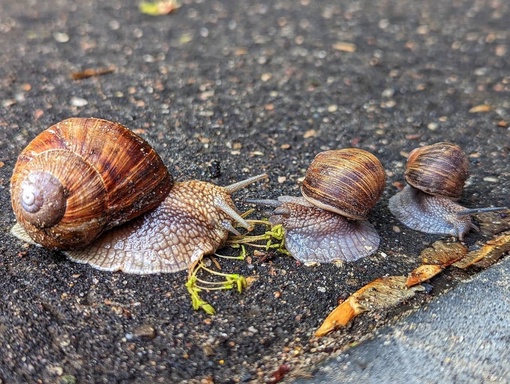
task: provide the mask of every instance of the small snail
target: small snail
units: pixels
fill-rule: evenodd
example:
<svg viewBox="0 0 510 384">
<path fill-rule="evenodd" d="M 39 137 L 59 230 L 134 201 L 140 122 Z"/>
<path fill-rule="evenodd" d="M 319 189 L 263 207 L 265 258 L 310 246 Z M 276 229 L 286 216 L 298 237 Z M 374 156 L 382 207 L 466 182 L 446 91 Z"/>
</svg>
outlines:
<svg viewBox="0 0 510 384">
<path fill-rule="evenodd" d="M 379 245 L 379 237 L 373 226 L 367 220 L 367 215 L 379 199 L 385 186 L 385 172 L 379 160 L 373 155 L 365 150 L 353 148 L 338 149 L 318 153 L 307 171 L 301 189 L 302 197 L 281 196 L 276 200 L 246 200 L 253 203 L 262 204 L 276 207 L 270 218 L 271 225 L 282 224 L 285 231 L 285 247 L 297 259 L 305 263 L 353 261 L 374 253 Z"/>
<path fill-rule="evenodd" d="M 455 202 L 461 196 L 465 182 L 468 176 L 469 161 L 467 156 L 459 146 L 444 141 L 434 144 L 414 149 L 408 156 L 406 167 L 405 176 L 408 186 L 389 199 L 389 209 L 402 223 L 414 230 L 434 234 L 445 234 L 457 237 L 461 240 L 472 229 L 479 230 L 472 222 L 470 215 L 481 212 L 505 209 L 500 207 L 494 208 L 467 209 Z"/>
<path fill-rule="evenodd" d="M 224 244 L 229 232 L 238 233 L 232 222 L 249 229 L 249 224 L 240 216 L 230 196 L 234 192 L 265 177 L 261 175 L 224 187 L 196 180 L 175 183 L 159 156 L 147 142 L 120 124 L 96 118 L 70 118 L 54 125 L 37 136 L 21 153 L 15 166 L 11 182 L 11 202 L 18 223 L 13 227 L 12 233 L 23 240 L 52 249 L 61 249 L 74 261 L 91 264 L 98 269 L 143 274 L 184 270 L 204 255 L 213 252 Z"/>
</svg>

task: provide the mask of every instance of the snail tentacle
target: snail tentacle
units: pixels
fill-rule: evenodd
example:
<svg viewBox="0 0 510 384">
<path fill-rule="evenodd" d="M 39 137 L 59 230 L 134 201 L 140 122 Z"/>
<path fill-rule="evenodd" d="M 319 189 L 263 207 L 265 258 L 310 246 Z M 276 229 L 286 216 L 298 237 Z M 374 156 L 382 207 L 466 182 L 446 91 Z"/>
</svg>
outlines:
<svg viewBox="0 0 510 384">
<path fill-rule="evenodd" d="M 251 204 L 261 205 L 273 207 L 278 207 L 282 204 L 280 201 L 272 199 L 245 199 L 245 202 Z"/>
<path fill-rule="evenodd" d="M 234 209 L 224 200 L 220 199 L 216 199 L 215 203 L 214 204 L 215 207 L 220 210 L 244 228 L 248 230 L 251 230 L 252 228 L 248 222 Z"/>
<path fill-rule="evenodd" d="M 221 187 L 225 190 L 227 194 L 231 195 L 231 194 L 244 188 L 249 185 L 259 181 L 263 179 L 267 179 L 268 175 L 264 173 L 246 179 L 226 186 Z"/>
<path fill-rule="evenodd" d="M 237 236 L 241 236 L 242 234 L 232 225 L 231 221 L 227 220 L 224 220 L 220 222 L 221 226 L 230 232 Z"/>
</svg>

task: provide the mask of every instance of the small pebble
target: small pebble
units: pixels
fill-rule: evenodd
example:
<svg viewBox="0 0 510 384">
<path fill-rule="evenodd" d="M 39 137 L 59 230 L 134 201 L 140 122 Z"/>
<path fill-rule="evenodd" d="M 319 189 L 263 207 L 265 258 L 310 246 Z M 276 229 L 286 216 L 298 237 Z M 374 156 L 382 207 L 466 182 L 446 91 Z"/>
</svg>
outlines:
<svg viewBox="0 0 510 384">
<path fill-rule="evenodd" d="M 381 107 L 384 108 L 392 108 L 396 106 L 396 101 L 392 99 L 385 101 L 381 103 Z"/>
<path fill-rule="evenodd" d="M 272 78 L 272 74 L 270 73 L 264 73 L 263 75 L 262 73 L 261 79 L 263 82 L 267 82 L 268 81 Z"/>
<path fill-rule="evenodd" d="M 339 51 L 345 52 L 349 52 L 351 53 L 355 52 L 357 48 L 355 44 L 350 43 L 346 42 L 338 42 L 334 44 L 333 45 L 333 49 Z"/>
<path fill-rule="evenodd" d="M 138 327 L 133 331 L 132 336 L 135 338 L 142 338 L 151 340 L 155 338 L 156 336 L 156 331 L 151 325 L 145 324 Z"/>
<path fill-rule="evenodd" d="M 72 97 L 70 102 L 72 106 L 79 107 L 87 106 L 88 102 L 86 99 L 77 97 Z"/>
<path fill-rule="evenodd" d="M 58 42 L 61 43 L 65 43 L 69 41 L 70 39 L 68 34 L 63 32 L 54 32 L 53 35 L 54 39 Z"/>
<path fill-rule="evenodd" d="M 314 129 L 306 131 L 304 135 L 303 134 L 303 138 L 308 138 L 313 137 L 317 135 L 317 133 Z"/>
<path fill-rule="evenodd" d="M 427 124 L 427 128 L 432 131 L 434 131 L 438 129 L 438 124 L 434 122 Z"/>
<path fill-rule="evenodd" d="M 393 97 L 394 93 L 394 89 L 388 88 L 386 89 L 382 92 L 382 97 L 389 98 Z"/>
</svg>

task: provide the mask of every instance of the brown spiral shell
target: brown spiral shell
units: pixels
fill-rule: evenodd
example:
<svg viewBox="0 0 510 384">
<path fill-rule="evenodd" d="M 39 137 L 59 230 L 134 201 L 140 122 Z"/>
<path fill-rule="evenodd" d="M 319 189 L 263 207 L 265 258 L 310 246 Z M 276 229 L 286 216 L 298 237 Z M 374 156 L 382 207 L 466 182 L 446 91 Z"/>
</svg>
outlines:
<svg viewBox="0 0 510 384">
<path fill-rule="evenodd" d="M 428 194 L 445 197 L 453 199 L 458 199 L 461 195 L 466 180 L 468 176 L 469 161 L 467 156 L 461 148 L 457 145 L 445 142 L 441 142 L 414 149 L 408 157 L 405 174 L 406 181 L 412 186 Z"/>
<path fill-rule="evenodd" d="M 67 249 L 87 245 L 106 230 L 123 223 L 154 208 L 164 200 L 173 185 L 173 180 L 159 156 L 147 142 L 120 124 L 96 118 L 70 118 L 54 125 L 41 133 L 23 150 L 16 163 L 11 181 L 11 201 L 17 220 L 35 242 L 49 248 Z"/>
<path fill-rule="evenodd" d="M 337 150 L 330 150 L 317 154 L 307 171 L 301 188 L 302 194 L 307 200 L 316 206 L 352 219 L 365 220 L 369 212 L 375 205 L 381 196 L 385 186 L 385 174 L 383 166 L 375 156 L 367 151 L 355 148 L 345 148 Z"/>
</svg>

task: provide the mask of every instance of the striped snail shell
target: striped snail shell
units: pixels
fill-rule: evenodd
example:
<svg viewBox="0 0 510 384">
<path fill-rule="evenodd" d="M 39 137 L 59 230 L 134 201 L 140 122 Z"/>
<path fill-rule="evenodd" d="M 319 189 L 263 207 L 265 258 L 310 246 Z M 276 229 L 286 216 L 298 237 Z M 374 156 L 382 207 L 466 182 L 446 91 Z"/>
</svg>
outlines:
<svg viewBox="0 0 510 384">
<path fill-rule="evenodd" d="M 11 179 L 11 200 L 17 223 L 11 231 L 15 236 L 51 249 L 62 249 L 73 260 L 91 265 L 99 269 L 141 274 L 178 271 L 188 268 L 205 254 L 212 253 L 224 244 L 230 231 L 238 234 L 232 222 L 249 229 L 249 224 L 240 216 L 230 196 L 234 192 L 265 177 L 264 174 L 224 187 L 201 181 L 193 180 L 174 183 L 160 157 L 147 142 L 120 124 L 96 118 L 70 118 L 52 126 L 36 137 L 20 154 Z"/>
<path fill-rule="evenodd" d="M 39 134 L 19 155 L 11 181 L 11 201 L 16 218 L 35 242 L 48 248 L 67 249 L 87 245 L 108 229 L 128 221 L 158 206 L 164 199 L 172 187 L 172 178 L 159 156 L 146 141 L 118 123 L 92 118 L 71 118 L 56 124 Z"/>
<path fill-rule="evenodd" d="M 374 155 L 367 151 L 355 148 L 342 149 L 325 151 L 317 154 L 307 170 L 301 189 L 302 196 L 315 206 L 341 215 L 347 218 L 364 221 L 381 196 L 385 185 L 385 175 L 384 170 L 380 162 Z"/>
<path fill-rule="evenodd" d="M 428 194 L 438 196 L 446 197 L 452 199 L 457 199 L 461 197 L 465 182 L 469 175 L 469 159 L 462 149 L 457 145 L 445 142 L 441 142 L 431 145 L 417 148 L 410 152 L 408 156 L 405 173 L 405 178 L 408 184 Z"/>
</svg>

